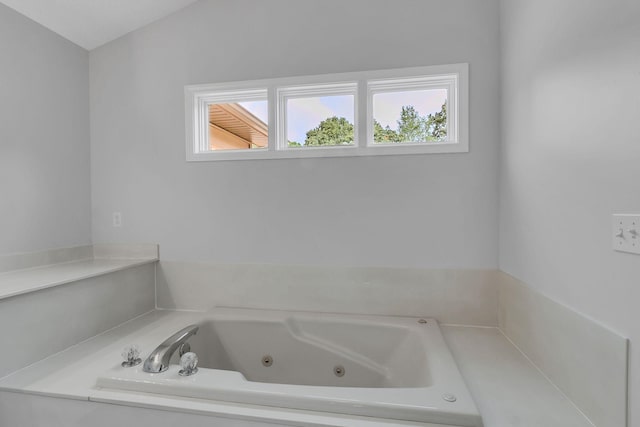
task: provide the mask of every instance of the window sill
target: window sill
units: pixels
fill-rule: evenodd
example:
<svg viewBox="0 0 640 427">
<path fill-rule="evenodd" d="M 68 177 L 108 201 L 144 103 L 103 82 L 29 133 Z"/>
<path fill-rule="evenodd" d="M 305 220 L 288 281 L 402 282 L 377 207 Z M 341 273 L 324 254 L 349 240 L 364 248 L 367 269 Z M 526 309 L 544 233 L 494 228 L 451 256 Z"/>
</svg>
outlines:
<svg viewBox="0 0 640 427">
<path fill-rule="evenodd" d="M 434 143 L 432 144 L 404 144 L 363 147 L 339 147 L 297 148 L 285 150 L 269 150 L 265 149 L 243 150 L 231 150 L 214 152 L 192 153 L 187 153 L 187 161 L 191 162 L 208 161 L 264 160 L 330 157 L 354 157 L 388 155 L 444 154 L 449 153 L 469 153 L 468 144 L 456 143 Z"/>
</svg>

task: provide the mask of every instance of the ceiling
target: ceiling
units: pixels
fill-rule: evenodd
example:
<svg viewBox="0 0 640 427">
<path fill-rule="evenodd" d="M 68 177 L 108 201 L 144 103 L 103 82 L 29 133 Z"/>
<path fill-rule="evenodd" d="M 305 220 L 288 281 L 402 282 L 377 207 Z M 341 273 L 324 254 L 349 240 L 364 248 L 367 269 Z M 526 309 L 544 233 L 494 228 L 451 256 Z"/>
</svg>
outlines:
<svg viewBox="0 0 640 427">
<path fill-rule="evenodd" d="M 90 50 L 97 47 L 170 14 L 196 1 L 197 0 L 0 0 L 0 2 L 24 15 L 84 48 Z"/>
</svg>

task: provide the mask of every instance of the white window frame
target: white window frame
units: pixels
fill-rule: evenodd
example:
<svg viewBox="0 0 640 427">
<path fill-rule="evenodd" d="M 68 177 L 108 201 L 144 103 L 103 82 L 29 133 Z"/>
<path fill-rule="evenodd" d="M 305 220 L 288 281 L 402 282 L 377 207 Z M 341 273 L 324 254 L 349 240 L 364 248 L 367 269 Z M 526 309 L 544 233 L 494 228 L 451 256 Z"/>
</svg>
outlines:
<svg viewBox="0 0 640 427">
<path fill-rule="evenodd" d="M 352 149 L 358 146 L 358 122 L 357 118 L 358 110 L 358 81 L 350 82 L 335 83 L 300 86 L 290 86 L 280 87 L 276 89 L 277 97 L 277 117 L 276 140 L 277 150 L 322 150 Z M 354 144 L 350 145 L 334 146 L 301 147 L 293 148 L 288 146 L 287 127 L 288 123 L 287 114 L 287 101 L 293 99 L 332 96 L 339 96 L 342 95 L 348 95 L 353 96 L 354 102 Z"/>
<path fill-rule="evenodd" d="M 447 138 L 445 141 L 435 142 L 437 144 L 448 144 L 457 143 L 459 130 L 458 127 L 459 118 L 458 107 L 458 89 L 457 78 L 455 74 L 447 75 L 436 75 L 421 77 L 413 77 L 393 79 L 370 80 L 367 84 L 367 103 L 368 109 L 372 113 L 367 115 L 367 129 L 370 135 L 374 135 L 373 97 L 377 94 L 396 92 L 430 90 L 436 90 L 443 89 L 447 91 L 447 112 L 451 111 L 455 114 L 447 114 Z M 368 147 L 379 147 L 392 146 L 392 143 L 382 144 L 376 144 L 373 137 L 367 139 Z M 434 144 L 434 142 L 422 141 L 424 142 L 400 142 L 401 146 L 414 145 Z M 398 143 L 393 143 L 397 147 Z"/>
<path fill-rule="evenodd" d="M 240 89 L 236 90 L 223 90 L 203 92 L 195 99 L 195 103 L 193 107 L 195 114 L 193 117 L 193 123 L 194 141 L 191 147 L 195 155 L 200 155 L 214 152 L 209 149 L 209 106 L 215 104 L 237 103 L 248 101 L 268 101 L 268 91 L 265 89 Z M 231 150 L 234 151 L 242 151 L 240 150 Z"/>
<path fill-rule="evenodd" d="M 322 75 L 185 86 L 186 161 L 248 160 L 320 157 L 366 156 L 379 155 L 405 155 L 447 153 L 464 153 L 469 151 L 469 64 L 445 65 Z M 447 116 L 448 134 L 447 141 L 442 142 L 373 144 L 373 94 L 401 90 L 419 90 L 447 88 L 448 94 Z M 289 148 L 286 139 L 286 100 L 295 97 L 345 95 L 354 95 L 354 144 L 350 146 L 305 147 Z M 268 147 L 263 149 L 222 150 L 214 151 L 208 150 L 208 106 L 213 103 L 220 103 L 265 100 L 265 93 L 268 104 L 268 126 L 269 130 Z"/>
</svg>

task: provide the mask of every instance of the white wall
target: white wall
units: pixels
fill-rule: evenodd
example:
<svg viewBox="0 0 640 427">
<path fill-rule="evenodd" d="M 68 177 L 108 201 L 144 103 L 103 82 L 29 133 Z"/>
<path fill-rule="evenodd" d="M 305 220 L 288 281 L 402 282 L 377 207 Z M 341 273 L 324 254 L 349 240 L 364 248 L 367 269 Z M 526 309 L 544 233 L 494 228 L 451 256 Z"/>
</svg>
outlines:
<svg viewBox="0 0 640 427">
<path fill-rule="evenodd" d="M 434 267 L 493 268 L 497 267 L 498 75 L 498 25 L 497 0 L 400 1 L 274 0 L 268 2 L 245 0 L 203 0 L 169 17 L 90 52 L 93 239 L 99 242 L 143 241 L 160 243 L 162 259 L 227 263 L 265 263 Z M 192 163 L 185 162 L 183 86 L 189 84 L 450 63 L 469 62 L 471 77 L 471 150 L 470 154 Z M 111 227 L 112 211 L 123 213 L 123 228 Z"/>
<path fill-rule="evenodd" d="M 91 241 L 89 149 L 89 88 L 88 75 L 89 59 L 86 51 L 1 4 L 0 6 L 0 254 L 28 252 L 52 248 L 83 245 Z"/>
<path fill-rule="evenodd" d="M 500 268 L 554 299 L 592 317 L 631 339 L 630 389 L 631 393 L 631 426 L 640 426 L 640 354 L 634 346 L 640 338 L 640 281 L 640 257 L 611 251 L 611 213 L 640 213 L 640 4 L 635 0 L 612 0 L 604 2 L 586 2 L 582 0 L 509 0 L 501 2 L 502 76 L 502 147 L 500 203 Z"/>
</svg>

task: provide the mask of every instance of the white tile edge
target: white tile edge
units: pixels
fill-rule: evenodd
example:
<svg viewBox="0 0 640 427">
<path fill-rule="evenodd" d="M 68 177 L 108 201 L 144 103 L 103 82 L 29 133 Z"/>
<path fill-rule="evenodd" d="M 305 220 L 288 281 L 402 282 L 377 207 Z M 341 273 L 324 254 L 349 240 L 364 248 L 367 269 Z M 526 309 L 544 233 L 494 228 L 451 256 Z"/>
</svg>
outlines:
<svg viewBox="0 0 640 427">
<path fill-rule="evenodd" d="M 247 413 L 243 414 L 242 411 L 234 406 L 228 406 L 226 412 L 219 409 L 202 409 L 191 408 L 174 402 L 170 405 L 159 402 L 155 403 L 121 399 L 96 396 L 90 396 L 86 399 L 91 402 L 131 407 L 182 413 L 186 414 L 210 416 L 222 418 L 255 422 L 264 422 L 270 424 L 276 422 L 297 427 L 327 427 L 329 424 L 306 421 L 295 421 L 303 417 L 294 417 L 280 418 L 274 413 L 272 417 L 265 414 L 251 414 Z M 247 408 L 245 412 L 258 412 L 267 410 L 260 408 Z M 218 404 L 218 402 L 210 402 L 214 404 Z M 98 393 L 103 390 L 97 389 Z M 273 410 L 277 411 L 277 407 Z"/>
<path fill-rule="evenodd" d="M 0 392 L 13 393 L 25 395 L 29 395 L 52 398 L 58 398 L 84 402 L 85 401 L 90 401 L 89 396 L 69 394 L 67 393 L 59 393 L 49 392 L 34 390 L 13 388 L 4 386 L 0 386 Z"/>
<path fill-rule="evenodd" d="M 501 327 L 496 328 L 505 339 L 513 346 L 534 369 L 550 384 L 551 384 L 554 389 L 567 400 L 578 413 L 583 416 L 586 421 L 593 427 L 597 427 L 591 420 L 576 404 L 570 397 L 566 395 L 564 391 L 554 383 L 540 367 L 533 362 L 529 357 L 516 343 L 512 341 Z"/>
<path fill-rule="evenodd" d="M 32 252 L 16 253 L 0 255 L 0 274 L 16 270 L 28 269 L 35 268 L 62 263 L 84 260 L 93 258 L 93 245 L 82 245 L 80 246 L 64 247 Z"/>
<path fill-rule="evenodd" d="M 629 338 L 626 336 L 613 329 L 609 326 L 587 314 L 581 312 L 562 302 L 558 301 L 544 293 L 534 288 L 527 283 L 511 274 L 502 270 L 498 269 L 499 275 L 497 284 L 499 291 L 504 284 L 503 280 L 506 279 L 513 281 L 523 286 L 526 290 L 563 309 L 573 313 L 594 324 L 606 331 L 627 341 L 627 348 L 629 345 Z M 502 320 L 499 314 L 498 319 L 498 327 L 502 329 Z M 500 294 L 498 294 L 498 310 L 500 310 Z"/>
<path fill-rule="evenodd" d="M 159 258 L 159 244 L 124 244 L 98 243 L 98 244 L 63 247 L 31 252 L 0 254 L 0 274 L 21 270 L 31 269 L 92 259 L 108 259 L 119 260 L 134 259 Z"/>
<path fill-rule="evenodd" d="M 91 402 L 95 403 L 194 415 L 206 416 L 226 419 L 291 426 L 296 427 L 342 427 L 347 420 L 352 427 L 398 427 L 402 426 L 411 427 L 448 427 L 441 424 L 421 423 L 407 421 L 353 416 L 327 412 L 320 412 L 234 403 L 218 401 L 204 401 L 192 398 L 174 399 L 148 394 L 137 394 L 129 393 L 121 398 L 117 397 L 119 393 L 115 391 L 95 388 L 94 392 L 114 395 L 114 397 L 106 397 L 93 394 L 85 395 L 77 395 L 61 393 L 0 387 L 0 392 L 11 393 L 57 399 L 66 399 L 81 402 Z"/>
<path fill-rule="evenodd" d="M 439 427 L 447 427 L 441 424 L 420 423 L 408 421 L 355 416 L 328 412 L 311 411 L 243 404 L 234 404 L 230 406 L 228 402 L 216 401 L 205 401 L 189 398 L 184 400 L 168 399 L 162 397 L 145 394 L 134 395 L 140 399 L 128 400 L 122 400 L 118 398 L 91 395 L 87 398 L 91 402 L 174 412 L 254 422 L 258 422 L 296 427 L 341 427 L 347 425 L 354 427 L 398 427 L 402 426 Z M 95 389 L 98 393 L 102 392 L 112 394 L 117 392 Z M 346 420 L 350 424 L 345 424 Z"/>
<path fill-rule="evenodd" d="M 536 364 L 528 354 L 509 337 L 507 330 L 508 328 L 502 312 L 503 301 L 502 296 L 502 291 L 504 287 L 509 286 L 519 287 L 526 292 L 538 299 L 580 318 L 585 321 L 591 323 L 606 332 L 624 341 L 624 347 L 626 364 L 624 367 L 625 373 L 624 384 L 626 399 L 624 402 L 625 409 L 624 414 L 624 426 L 628 426 L 630 406 L 629 397 L 630 339 L 590 316 L 578 311 L 567 305 L 552 298 L 544 293 L 539 291 L 520 279 L 502 270 L 499 270 L 500 274 L 498 281 L 499 294 L 498 297 L 498 329 L 503 336 L 520 352 L 531 365 L 542 374 L 542 376 L 560 392 L 592 426 L 598 427 L 577 403 L 557 384 L 548 375 L 543 368 Z"/>
<path fill-rule="evenodd" d="M 26 285 L 19 289 L 7 292 L 3 292 L 0 287 L 0 300 L 6 299 L 39 291 L 100 276 L 143 265 L 156 262 L 159 260 L 150 258 L 151 259 L 140 259 L 122 260 L 121 264 L 108 267 L 95 267 L 94 271 L 82 274 L 77 274 L 61 280 L 43 283 L 37 283 L 33 285 Z M 57 264 L 38 268 L 43 270 L 49 268 L 54 269 L 59 265 L 69 266 L 75 264 L 82 265 L 88 261 L 77 261 L 61 264 Z M 30 272 L 34 269 L 24 270 Z"/>
</svg>

